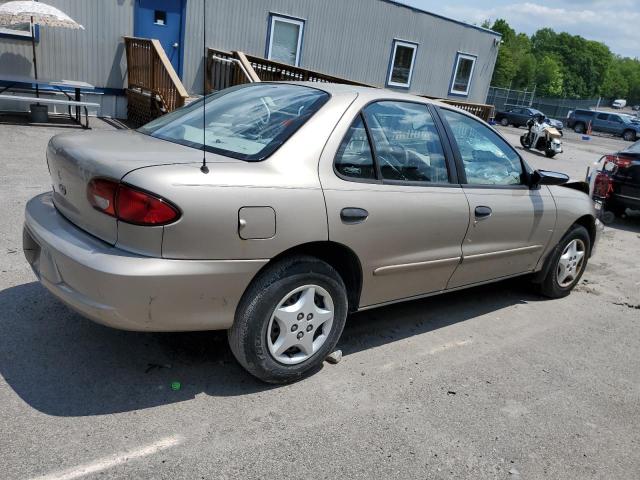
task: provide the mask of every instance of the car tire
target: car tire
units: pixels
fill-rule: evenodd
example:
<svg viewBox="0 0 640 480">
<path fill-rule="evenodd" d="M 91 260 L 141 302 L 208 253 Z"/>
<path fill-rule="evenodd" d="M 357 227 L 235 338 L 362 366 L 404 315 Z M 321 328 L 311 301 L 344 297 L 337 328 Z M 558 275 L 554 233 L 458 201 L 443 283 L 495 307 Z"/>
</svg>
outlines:
<svg viewBox="0 0 640 480">
<path fill-rule="evenodd" d="M 553 158 L 556 154 L 557 153 L 553 150 L 549 149 L 548 148 L 545 152 L 546 157 L 551 158 Z"/>
<path fill-rule="evenodd" d="M 510 126 L 509 125 L 509 120 L 507 118 L 503 118 L 500 120 L 500 124 L 504 127 Z"/>
<path fill-rule="evenodd" d="M 256 277 L 244 294 L 236 310 L 234 325 L 228 330 L 228 340 L 234 356 L 247 371 L 264 382 L 278 384 L 289 383 L 300 379 L 318 368 L 335 347 L 342 333 L 348 312 L 348 303 L 345 285 L 337 271 L 327 263 L 310 256 L 293 256 L 270 265 Z M 328 310 L 333 314 L 329 321 Z M 288 349 L 279 351 L 290 344 Z"/>
<path fill-rule="evenodd" d="M 626 207 L 622 206 L 615 205 L 613 206 L 607 206 L 607 210 L 611 212 L 617 218 L 621 218 L 625 216 L 626 212 Z"/>
<path fill-rule="evenodd" d="M 624 131 L 622 136 L 625 141 L 635 141 L 637 136 L 635 131 L 631 130 L 628 130 Z"/>
<path fill-rule="evenodd" d="M 584 123 L 579 123 L 576 123 L 574 127 L 574 131 L 579 134 L 581 134 L 585 132 L 585 127 Z"/>
<path fill-rule="evenodd" d="M 583 226 L 573 225 L 551 253 L 548 260 L 549 264 L 545 275 L 539 285 L 539 290 L 542 295 L 551 298 L 561 298 L 567 296 L 580 280 L 586 268 L 591 250 L 591 242 L 589 234 Z"/>
</svg>

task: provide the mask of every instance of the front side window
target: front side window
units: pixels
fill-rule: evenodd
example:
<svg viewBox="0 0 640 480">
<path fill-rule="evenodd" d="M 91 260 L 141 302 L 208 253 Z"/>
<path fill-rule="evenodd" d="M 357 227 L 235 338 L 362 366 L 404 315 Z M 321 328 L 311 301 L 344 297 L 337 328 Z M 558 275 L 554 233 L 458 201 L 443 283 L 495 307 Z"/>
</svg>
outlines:
<svg viewBox="0 0 640 480">
<path fill-rule="evenodd" d="M 450 89 L 450 94 L 467 96 L 470 89 L 476 58 L 475 56 L 466 54 L 458 53 L 456 59 L 454 69 L 454 73 Z"/>
<path fill-rule="evenodd" d="M 514 150 L 499 136 L 492 130 L 475 119 L 461 113 L 446 109 L 440 109 L 452 132 L 462 160 L 466 177 L 467 183 L 473 185 L 518 185 L 522 183 L 523 168 L 520 158 Z"/>
<path fill-rule="evenodd" d="M 408 88 L 410 86 L 417 48 L 417 44 L 394 40 L 391 60 L 387 83 L 389 86 L 402 87 Z"/>
<path fill-rule="evenodd" d="M 257 83 L 233 87 L 208 96 L 204 100 L 206 102 L 203 108 L 203 99 L 161 117 L 140 128 L 139 132 L 161 139 L 199 149 L 205 147 L 207 151 L 239 159 L 252 161 L 261 160 L 269 156 L 303 125 L 329 98 L 328 93 L 301 85 Z"/>
<path fill-rule="evenodd" d="M 300 61 L 304 21 L 299 19 L 296 19 L 274 15 L 270 15 L 269 38 L 267 49 L 267 58 L 276 61 L 299 67 Z"/>
</svg>

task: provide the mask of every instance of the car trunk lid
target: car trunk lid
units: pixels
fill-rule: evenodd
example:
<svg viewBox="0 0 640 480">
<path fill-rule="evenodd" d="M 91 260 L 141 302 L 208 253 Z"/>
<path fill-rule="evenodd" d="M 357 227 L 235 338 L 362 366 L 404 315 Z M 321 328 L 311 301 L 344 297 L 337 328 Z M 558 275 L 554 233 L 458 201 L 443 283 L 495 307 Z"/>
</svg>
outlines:
<svg viewBox="0 0 640 480">
<path fill-rule="evenodd" d="M 98 177 L 112 179 L 118 181 L 131 171 L 141 168 L 159 165 L 200 162 L 203 154 L 194 149 L 158 139 L 133 131 L 111 131 L 107 132 L 91 132 L 80 134 L 65 134 L 54 137 L 49 143 L 47 151 L 47 160 L 52 181 L 54 205 L 70 221 L 82 229 L 111 244 L 115 244 L 117 240 L 118 220 L 93 208 L 87 197 L 87 187 L 91 179 Z"/>
</svg>

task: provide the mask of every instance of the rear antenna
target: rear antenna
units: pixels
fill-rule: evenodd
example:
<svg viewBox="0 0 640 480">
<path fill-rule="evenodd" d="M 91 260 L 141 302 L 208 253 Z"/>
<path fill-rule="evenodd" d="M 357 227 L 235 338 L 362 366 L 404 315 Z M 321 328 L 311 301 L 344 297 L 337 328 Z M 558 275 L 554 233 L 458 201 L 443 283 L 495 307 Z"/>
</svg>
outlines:
<svg viewBox="0 0 640 480">
<path fill-rule="evenodd" d="M 207 60 L 206 37 L 206 0 L 203 0 L 203 54 L 204 58 L 203 75 L 203 97 L 202 101 L 203 105 L 203 115 L 202 124 L 203 130 L 202 155 L 202 164 L 200 168 L 201 172 L 205 174 L 209 173 L 209 169 L 206 162 L 206 89 L 207 83 L 206 79 L 207 75 L 206 68 Z"/>
</svg>

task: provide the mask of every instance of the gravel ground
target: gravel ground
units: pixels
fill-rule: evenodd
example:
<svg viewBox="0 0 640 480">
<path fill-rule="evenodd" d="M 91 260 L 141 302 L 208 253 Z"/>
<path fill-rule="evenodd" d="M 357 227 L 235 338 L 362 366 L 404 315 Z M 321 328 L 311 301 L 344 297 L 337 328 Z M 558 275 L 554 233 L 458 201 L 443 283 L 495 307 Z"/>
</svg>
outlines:
<svg viewBox="0 0 640 480">
<path fill-rule="evenodd" d="M 93 324 L 61 305 L 36 282 L 21 253 L 21 226 L 25 201 L 50 187 L 43 154 L 47 140 L 64 127 L 24 127 L 3 116 L 0 120 L 0 251 L 1 264 L 0 287 L 0 473 L 6 479 L 48 478 L 281 478 L 519 478 L 534 479 L 640 478 L 640 270 L 638 266 L 640 216 L 632 216 L 609 227 L 581 283 L 570 297 L 549 302 L 531 293 L 526 282 L 511 281 L 352 315 L 340 344 L 345 356 L 339 365 L 327 365 L 313 377 L 287 387 L 269 387 L 254 380 L 234 362 L 222 333 L 146 334 L 116 331 Z M 552 160 L 533 153 L 523 153 L 532 166 L 563 171 L 582 179 L 588 164 L 625 144 L 621 140 L 595 137 L 587 143 L 568 132 L 564 139 L 566 152 Z M 515 145 L 523 130 L 501 129 Z M 93 128 L 113 128 L 96 119 Z M 181 381 L 181 389 L 173 391 L 170 384 Z"/>
</svg>

